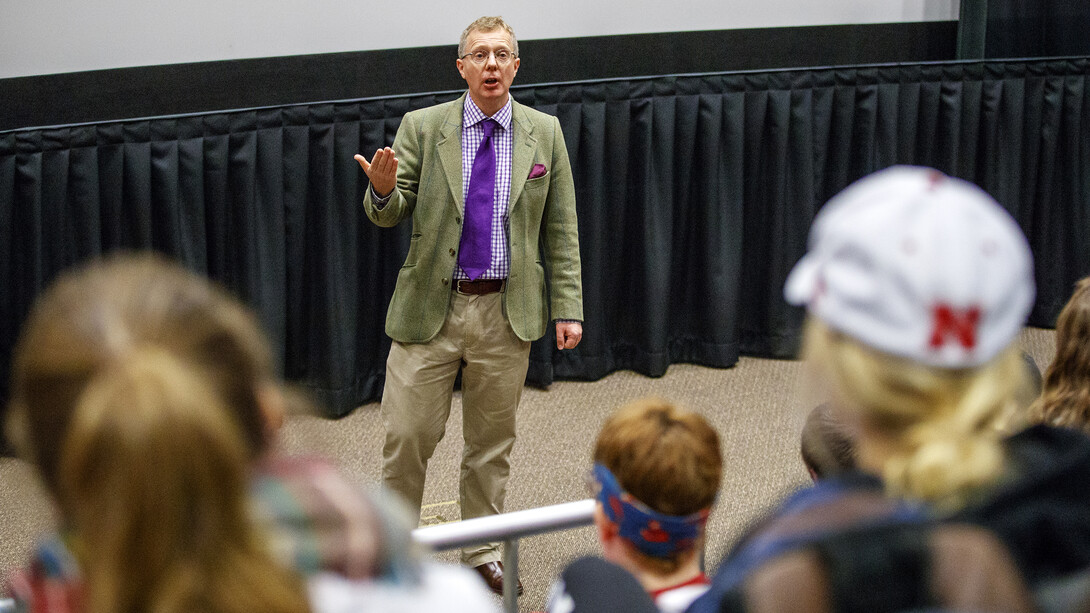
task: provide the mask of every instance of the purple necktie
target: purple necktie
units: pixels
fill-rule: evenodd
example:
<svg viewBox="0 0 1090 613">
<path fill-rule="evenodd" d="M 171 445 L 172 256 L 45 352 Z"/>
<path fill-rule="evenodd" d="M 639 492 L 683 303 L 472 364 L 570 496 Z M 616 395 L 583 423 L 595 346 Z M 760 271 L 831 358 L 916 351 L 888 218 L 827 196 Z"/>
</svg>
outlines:
<svg viewBox="0 0 1090 613">
<path fill-rule="evenodd" d="M 471 281 L 478 279 L 491 264 L 492 223 L 494 211 L 494 196 L 496 177 L 496 168 L 494 148 L 491 139 L 493 130 L 497 124 L 494 120 L 487 118 L 481 122 L 484 133 L 484 137 L 476 153 L 471 170 L 465 205 L 464 222 L 460 242 L 458 262 Z"/>
</svg>

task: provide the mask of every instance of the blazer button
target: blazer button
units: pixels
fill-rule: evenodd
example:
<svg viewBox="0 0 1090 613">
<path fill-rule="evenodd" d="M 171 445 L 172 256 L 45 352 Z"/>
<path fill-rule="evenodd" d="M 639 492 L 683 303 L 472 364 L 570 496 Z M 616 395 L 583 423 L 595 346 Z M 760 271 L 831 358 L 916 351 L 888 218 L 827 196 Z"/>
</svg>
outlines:
<svg viewBox="0 0 1090 613">
<path fill-rule="evenodd" d="M 451 248 L 449 251 L 450 255 L 453 256 L 454 256 L 456 252 L 455 249 Z"/>
<path fill-rule="evenodd" d="M 443 278 L 442 280 L 442 284 L 445 286 L 448 285 L 449 281 L 447 278 Z"/>
<path fill-rule="evenodd" d="M 456 223 L 461 224 L 462 221 L 460 216 L 456 216 L 455 219 Z"/>
</svg>

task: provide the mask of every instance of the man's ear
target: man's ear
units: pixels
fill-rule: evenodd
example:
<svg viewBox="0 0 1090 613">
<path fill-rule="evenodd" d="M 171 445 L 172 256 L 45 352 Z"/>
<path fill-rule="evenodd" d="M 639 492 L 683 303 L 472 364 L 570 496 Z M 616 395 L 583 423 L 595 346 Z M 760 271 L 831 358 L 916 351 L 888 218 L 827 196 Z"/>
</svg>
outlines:
<svg viewBox="0 0 1090 613">
<path fill-rule="evenodd" d="M 617 536 L 619 531 L 617 525 L 607 517 L 603 510 L 601 502 L 596 502 L 594 512 L 594 521 L 600 542 L 604 545 L 614 540 Z"/>
<path fill-rule="evenodd" d="M 614 563 L 619 564 L 635 574 L 636 570 L 632 567 L 630 561 L 632 545 L 619 535 L 619 526 L 604 513 L 601 503 L 597 503 L 595 507 L 594 519 L 603 558 Z"/>
<path fill-rule="evenodd" d="M 255 393 L 260 412 L 263 420 L 263 428 L 266 442 L 270 443 L 275 440 L 278 431 L 284 423 L 286 411 L 284 395 L 280 386 L 272 382 L 258 383 Z"/>
</svg>

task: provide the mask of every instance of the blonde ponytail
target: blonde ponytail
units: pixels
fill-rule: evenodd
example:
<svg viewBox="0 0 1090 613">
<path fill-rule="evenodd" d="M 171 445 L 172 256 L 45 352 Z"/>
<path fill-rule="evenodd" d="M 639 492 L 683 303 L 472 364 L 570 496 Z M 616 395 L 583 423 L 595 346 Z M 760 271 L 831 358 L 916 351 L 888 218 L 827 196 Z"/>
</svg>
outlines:
<svg viewBox="0 0 1090 613">
<path fill-rule="evenodd" d="M 248 611 L 299 612 L 308 610 L 301 583 L 294 575 L 274 563 L 251 525 L 247 505 L 249 449 L 236 422 L 208 382 L 208 374 L 158 347 L 136 347 L 98 370 L 79 396 L 59 458 L 57 498 L 73 536 L 73 552 L 83 569 L 88 613 L 186 612 L 241 613 Z"/>
<path fill-rule="evenodd" d="M 1002 439 L 1007 423 L 1020 412 L 1025 381 L 1024 364 L 1016 348 L 1011 347 L 985 366 L 968 369 L 946 369 L 928 366 L 868 348 L 812 319 L 807 328 L 805 352 L 810 362 L 825 370 L 843 405 L 858 412 L 863 422 L 892 442 L 882 468 L 882 476 L 890 494 L 927 501 L 942 509 L 952 510 L 964 505 L 974 493 L 997 480 L 1003 467 Z"/>
</svg>

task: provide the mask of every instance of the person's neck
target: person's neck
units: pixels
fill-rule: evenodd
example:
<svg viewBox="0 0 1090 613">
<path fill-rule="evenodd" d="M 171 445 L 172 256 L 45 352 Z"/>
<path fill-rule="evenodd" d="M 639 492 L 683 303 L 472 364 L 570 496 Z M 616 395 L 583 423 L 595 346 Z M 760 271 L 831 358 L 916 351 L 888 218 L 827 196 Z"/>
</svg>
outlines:
<svg viewBox="0 0 1090 613">
<path fill-rule="evenodd" d="M 690 582 L 700 577 L 702 573 L 699 563 L 699 556 L 694 553 L 673 572 L 666 574 L 655 573 L 638 566 L 632 570 L 643 587 L 649 593 L 674 587 Z"/>
<path fill-rule="evenodd" d="M 467 93 L 470 99 L 485 116 L 491 118 L 497 113 L 506 105 L 510 95 L 509 93 L 501 100 L 493 108 L 483 105 L 471 96 L 473 95 Z"/>
</svg>

